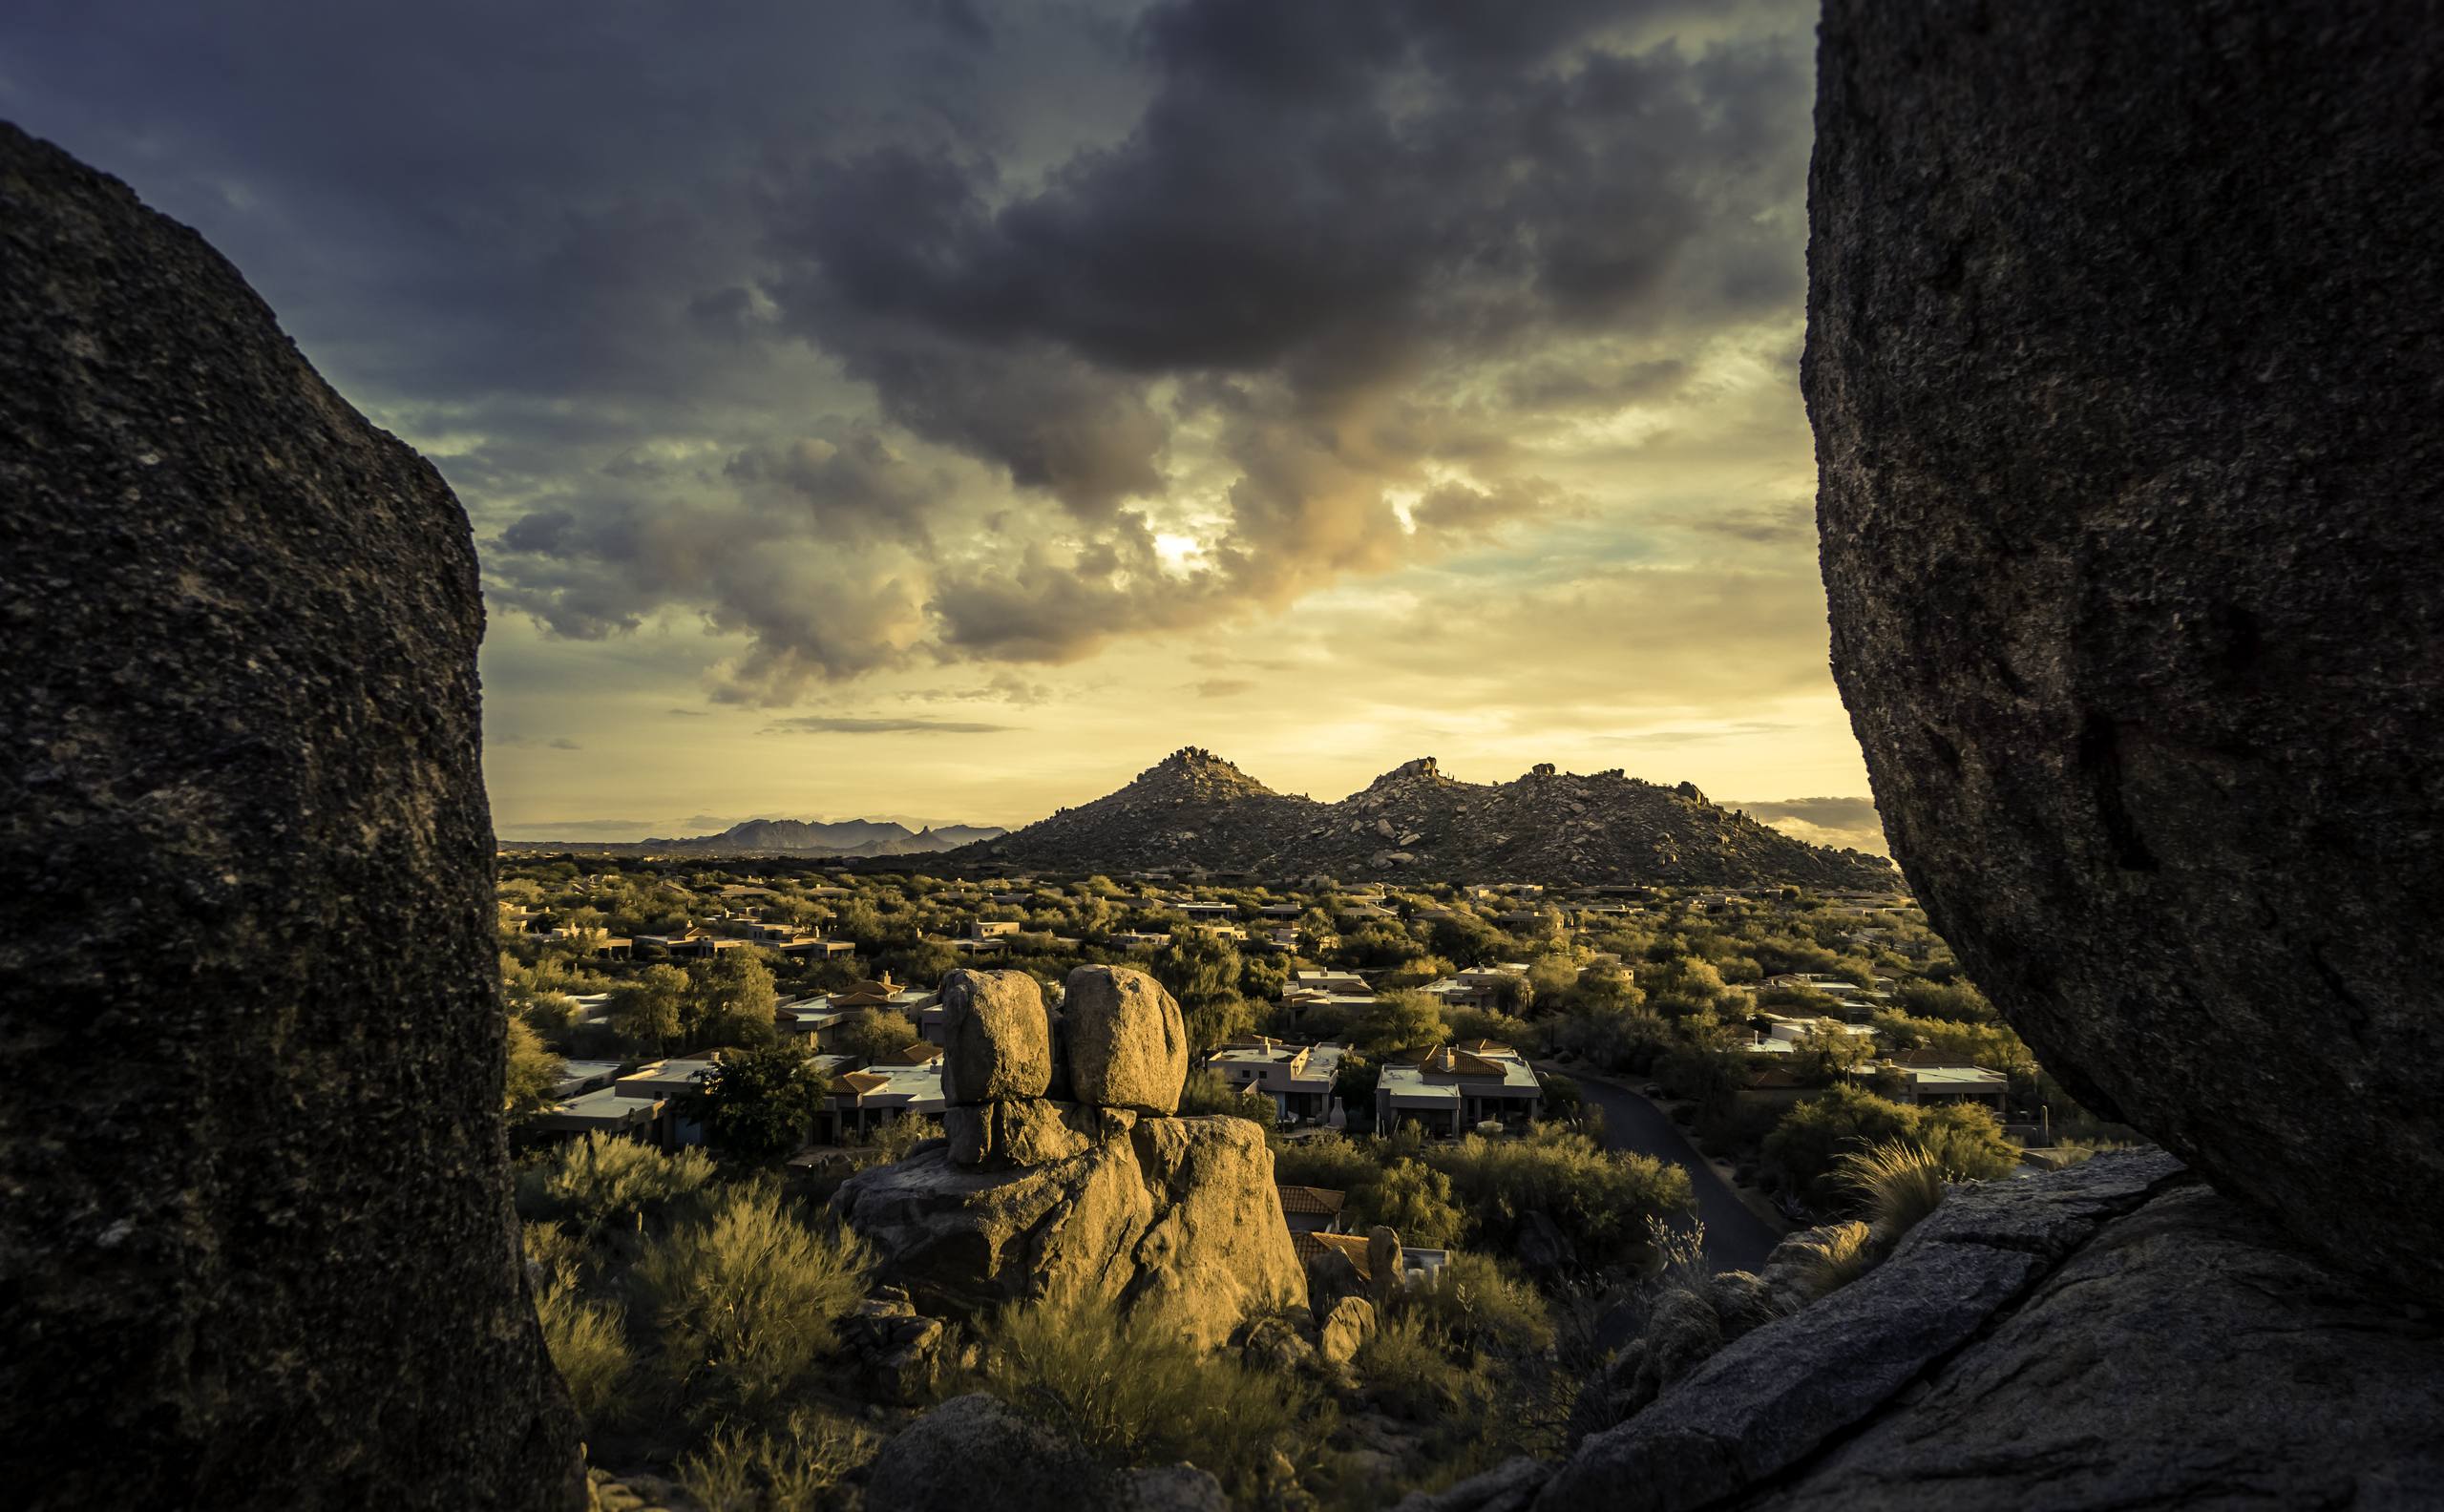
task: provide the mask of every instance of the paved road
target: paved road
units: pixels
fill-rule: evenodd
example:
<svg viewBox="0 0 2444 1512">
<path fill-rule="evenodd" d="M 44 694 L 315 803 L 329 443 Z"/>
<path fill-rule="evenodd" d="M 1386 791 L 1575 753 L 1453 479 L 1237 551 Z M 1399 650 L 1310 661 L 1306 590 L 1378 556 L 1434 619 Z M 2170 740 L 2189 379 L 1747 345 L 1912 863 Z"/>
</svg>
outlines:
<svg viewBox="0 0 2444 1512">
<path fill-rule="evenodd" d="M 1699 1154 L 1662 1110 L 1640 1095 L 1562 1067 L 1552 1068 L 1575 1081 L 1585 1101 L 1603 1109 L 1606 1146 L 1646 1154 L 1688 1168 L 1696 1200 L 1697 1218 L 1704 1226 L 1704 1251 L 1716 1270 L 1758 1270 L 1781 1235 L 1742 1203 L 1724 1176 Z"/>
</svg>

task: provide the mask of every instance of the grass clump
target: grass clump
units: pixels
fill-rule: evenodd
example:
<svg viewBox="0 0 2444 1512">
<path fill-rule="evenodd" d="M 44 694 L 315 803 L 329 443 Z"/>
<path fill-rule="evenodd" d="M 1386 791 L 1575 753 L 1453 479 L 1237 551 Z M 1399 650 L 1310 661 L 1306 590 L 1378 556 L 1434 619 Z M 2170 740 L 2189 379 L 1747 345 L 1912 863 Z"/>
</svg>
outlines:
<svg viewBox="0 0 2444 1512">
<path fill-rule="evenodd" d="M 848 1473 L 873 1457 L 875 1436 L 853 1421 L 800 1410 L 772 1431 L 758 1433 L 736 1426 L 715 1429 L 695 1452 L 680 1460 L 676 1468 L 678 1483 L 706 1512 L 811 1512 L 843 1503 L 841 1485 Z"/>
<path fill-rule="evenodd" d="M 622 1403 L 621 1389 L 634 1368 L 634 1354 L 625 1337 L 623 1311 L 615 1303 L 588 1300 L 579 1293 L 571 1278 L 554 1277 L 536 1292 L 536 1308 L 550 1359 L 568 1387 L 573 1403 L 589 1431 L 596 1431 L 619 1413 Z"/>
<path fill-rule="evenodd" d="M 732 1188 L 706 1217 L 647 1243 L 630 1276 L 657 1340 L 665 1386 L 692 1418 L 709 1421 L 733 1418 L 767 1418 L 837 1344 L 836 1323 L 863 1299 L 872 1264 L 871 1252 L 853 1237 L 833 1229 L 807 1229 L 785 1213 L 777 1190 L 764 1183 Z"/>
<path fill-rule="evenodd" d="M 1875 1241 L 1887 1248 L 1943 1203 L 1947 1183 L 1953 1178 L 1942 1156 L 1925 1145 L 1909 1141 L 1886 1140 L 1841 1156 L 1836 1167 L 1844 1184 L 1858 1196 L 1868 1213 Z"/>
<path fill-rule="evenodd" d="M 1820 1297 L 1844 1287 L 1868 1272 L 1877 1263 L 1883 1251 L 1868 1223 L 1848 1221 L 1823 1227 L 1788 1242 L 1790 1256 L 1799 1269 L 1800 1283 L 1809 1297 Z"/>
<path fill-rule="evenodd" d="M 1121 1468 L 1190 1461 L 1213 1473 L 1236 1502 L 1274 1480 L 1277 1454 L 1296 1463 L 1312 1455 L 1331 1427 L 1330 1404 L 1306 1383 L 1249 1368 L 1234 1355 L 1209 1353 L 1185 1336 L 1141 1316 L 1121 1317 L 1107 1301 L 1078 1298 L 1005 1306 L 985 1324 L 986 1389 L 1010 1406 L 1064 1435 L 1107 1467 Z"/>
</svg>

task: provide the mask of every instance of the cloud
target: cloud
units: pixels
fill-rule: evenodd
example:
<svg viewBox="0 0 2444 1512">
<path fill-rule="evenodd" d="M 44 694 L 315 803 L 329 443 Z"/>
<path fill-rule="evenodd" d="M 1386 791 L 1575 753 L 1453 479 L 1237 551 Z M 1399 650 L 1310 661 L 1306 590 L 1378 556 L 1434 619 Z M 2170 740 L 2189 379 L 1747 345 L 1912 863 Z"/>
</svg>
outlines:
<svg viewBox="0 0 2444 1512">
<path fill-rule="evenodd" d="M 764 727 L 763 733 L 812 733 L 865 734 L 899 733 L 979 734 L 1006 732 L 1014 726 L 988 723 L 945 721 L 917 718 L 884 718 L 831 716 L 797 716 L 774 720 Z"/>
<path fill-rule="evenodd" d="M 1254 689 L 1257 684 L 1254 680 L 1239 678 L 1216 678 L 1199 681 L 1191 685 L 1196 695 L 1204 699 L 1218 699 L 1233 697 Z"/>
<path fill-rule="evenodd" d="M 1862 850 L 1880 854 L 1889 853 L 1882 821 L 1872 799 L 1864 797 L 1818 797 L 1774 801 L 1746 801 L 1732 805 L 1760 821 L 1813 843 Z"/>
</svg>

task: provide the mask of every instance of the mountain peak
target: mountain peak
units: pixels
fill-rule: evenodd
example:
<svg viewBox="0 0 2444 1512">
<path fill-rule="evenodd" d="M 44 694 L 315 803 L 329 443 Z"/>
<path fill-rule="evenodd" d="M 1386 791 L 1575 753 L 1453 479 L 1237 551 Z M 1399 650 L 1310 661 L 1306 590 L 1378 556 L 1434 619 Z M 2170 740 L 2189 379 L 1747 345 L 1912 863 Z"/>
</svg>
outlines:
<svg viewBox="0 0 2444 1512">
<path fill-rule="evenodd" d="M 1175 791 L 1197 797 L 1275 796 L 1273 790 L 1227 760 L 1200 747 L 1187 746 L 1171 753 L 1156 766 L 1140 774 L 1131 786 Z"/>
<path fill-rule="evenodd" d="M 1378 777 L 1370 786 L 1370 790 L 1409 783 L 1440 784 L 1454 781 L 1440 772 L 1436 758 L 1428 756 L 1410 760 Z"/>
</svg>

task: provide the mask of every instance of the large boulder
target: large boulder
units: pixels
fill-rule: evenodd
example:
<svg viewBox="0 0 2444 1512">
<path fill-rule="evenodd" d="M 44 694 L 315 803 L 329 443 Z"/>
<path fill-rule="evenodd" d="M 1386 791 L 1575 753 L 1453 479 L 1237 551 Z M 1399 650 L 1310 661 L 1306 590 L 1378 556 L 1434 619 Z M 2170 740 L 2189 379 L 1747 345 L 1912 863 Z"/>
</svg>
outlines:
<svg viewBox="0 0 2444 1512">
<path fill-rule="evenodd" d="M 1833 660 L 1894 849 L 1927 912 L 1984 990 L 2084 1103 L 2160 1138 L 2222 1186 L 2271 1206 L 2305 1241 L 2432 1295 L 2444 1293 L 2444 934 L 2434 927 L 2444 882 L 2444 119 L 2433 96 L 2444 12 L 2373 0 L 2291 5 L 2095 0 L 1974 8 L 1943 0 L 1829 0 L 1822 18 L 1804 386 L 1816 434 Z"/>
<path fill-rule="evenodd" d="M 10 749 L 0 777 L 0 1465 L 36 1506 L 531 1508 L 582 1503 L 576 1420 L 543 1352 L 508 1205 L 490 826 L 480 769 L 476 650 L 484 620 L 469 521 L 433 468 L 356 412 L 306 365 L 239 274 L 196 235 L 51 146 L 0 124 L 0 712 Z"/>
<path fill-rule="evenodd" d="M 1274 1186 L 1273 1161 L 1259 1126 L 1232 1117 L 1124 1120 L 1107 1114 L 1108 1122 L 1088 1148 L 1064 1158 L 1003 1171 L 956 1163 L 947 1144 L 931 1146 L 853 1176 L 832 1198 L 832 1211 L 876 1249 L 881 1280 L 904 1287 L 930 1306 L 971 1311 L 1006 1301 L 1085 1298 L 1109 1302 L 1124 1315 L 1146 1314 L 1211 1348 L 1252 1317 L 1307 1305 L 1305 1283 Z"/>
<path fill-rule="evenodd" d="M 1053 1044 L 1051 1022 L 1038 983 L 1026 973 L 1013 970 L 979 971 L 960 969 L 946 974 L 938 987 L 944 1019 L 943 1094 L 950 1103 L 971 1105 L 1041 1098 L 1046 1093 L 1052 1077 Z"/>
<path fill-rule="evenodd" d="M 1149 974 L 1130 968 L 1090 964 L 1074 969 L 1065 979 L 1063 1033 L 1072 1096 L 1081 1102 L 1163 1116 L 1176 1111 L 1188 1070 L 1188 1043 L 1184 1018 L 1176 1001 Z"/>
</svg>

